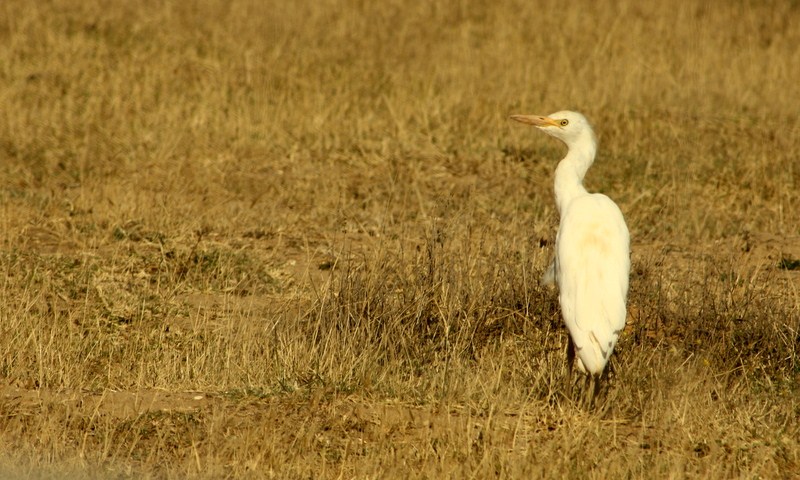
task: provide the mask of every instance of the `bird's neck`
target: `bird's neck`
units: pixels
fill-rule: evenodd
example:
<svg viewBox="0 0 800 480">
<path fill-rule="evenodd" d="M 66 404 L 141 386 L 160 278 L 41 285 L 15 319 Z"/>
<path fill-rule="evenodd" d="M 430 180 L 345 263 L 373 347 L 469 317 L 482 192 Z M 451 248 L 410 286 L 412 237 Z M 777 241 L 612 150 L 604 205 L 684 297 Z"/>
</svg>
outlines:
<svg viewBox="0 0 800 480">
<path fill-rule="evenodd" d="M 555 197 L 558 210 L 561 215 L 571 201 L 580 196 L 588 194 L 582 183 L 587 171 L 594 161 L 596 150 L 596 140 L 591 133 L 587 131 L 587 134 L 571 144 L 568 153 L 559 163 L 555 172 Z"/>
</svg>

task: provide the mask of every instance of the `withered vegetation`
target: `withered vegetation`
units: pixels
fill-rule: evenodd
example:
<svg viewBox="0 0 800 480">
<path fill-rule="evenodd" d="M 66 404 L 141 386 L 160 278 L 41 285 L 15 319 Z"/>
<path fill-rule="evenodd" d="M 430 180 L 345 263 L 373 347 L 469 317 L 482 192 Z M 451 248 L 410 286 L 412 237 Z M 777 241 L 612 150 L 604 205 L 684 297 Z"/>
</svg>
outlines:
<svg viewBox="0 0 800 480">
<path fill-rule="evenodd" d="M 504 2 L 220 1 L 6 0 L 0 4 L 0 351 L 0 476 L 38 478 L 788 478 L 800 476 L 800 167 L 800 11 L 793 2 Z M 601 146 L 586 185 L 617 200 L 631 229 L 633 262 L 628 324 L 613 358 L 614 373 L 595 410 L 581 408 L 563 395 L 566 341 L 555 292 L 537 282 L 551 255 L 557 217 L 552 197 L 552 172 L 564 149 L 555 142 L 507 120 L 509 113 L 546 113 L 567 108 L 581 110 L 594 124 Z"/>
</svg>

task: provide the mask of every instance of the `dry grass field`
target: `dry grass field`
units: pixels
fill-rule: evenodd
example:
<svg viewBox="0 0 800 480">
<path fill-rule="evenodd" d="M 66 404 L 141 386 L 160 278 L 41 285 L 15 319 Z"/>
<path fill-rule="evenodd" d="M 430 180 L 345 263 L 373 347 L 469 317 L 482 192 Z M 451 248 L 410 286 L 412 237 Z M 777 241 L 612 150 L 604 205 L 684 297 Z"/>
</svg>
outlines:
<svg viewBox="0 0 800 480">
<path fill-rule="evenodd" d="M 0 478 L 800 478 L 800 5 L 791 1 L 573 2 L 538 0 L 495 2 L 219 0 L 3 0 L 0 14 Z M 613 359 L 614 375 L 595 409 L 584 409 L 563 395 L 566 339 L 555 292 L 537 282 L 551 254 L 557 218 L 552 193 L 552 172 L 565 150 L 559 143 L 508 119 L 509 113 L 547 113 L 567 108 L 582 111 L 593 123 L 601 144 L 586 185 L 618 202 L 631 230 L 633 262 L 628 323 Z"/>
</svg>

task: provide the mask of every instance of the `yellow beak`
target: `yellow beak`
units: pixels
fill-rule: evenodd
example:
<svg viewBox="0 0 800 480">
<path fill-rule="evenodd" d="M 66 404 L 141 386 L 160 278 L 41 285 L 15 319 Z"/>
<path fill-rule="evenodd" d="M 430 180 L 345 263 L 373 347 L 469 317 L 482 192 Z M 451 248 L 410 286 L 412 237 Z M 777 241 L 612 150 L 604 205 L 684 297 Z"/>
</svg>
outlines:
<svg viewBox="0 0 800 480">
<path fill-rule="evenodd" d="M 510 118 L 516 121 L 526 124 L 532 125 L 538 127 L 556 126 L 556 127 L 560 126 L 558 122 L 551 118 L 545 116 L 533 115 L 511 115 Z"/>
</svg>

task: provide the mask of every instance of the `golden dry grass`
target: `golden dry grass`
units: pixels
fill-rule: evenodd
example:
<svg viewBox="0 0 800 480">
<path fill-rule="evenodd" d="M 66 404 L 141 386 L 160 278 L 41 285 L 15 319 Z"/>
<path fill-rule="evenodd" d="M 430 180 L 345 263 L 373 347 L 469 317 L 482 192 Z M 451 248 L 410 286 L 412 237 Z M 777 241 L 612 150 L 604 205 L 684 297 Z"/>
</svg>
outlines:
<svg viewBox="0 0 800 480">
<path fill-rule="evenodd" d="M 3 274 L 0 292 L 0 476 L 36 478 L 795 478 L 800 476 L 800 208 L 800 119 L 800 12 L 794 2 L 557 2 L 553 1 L 375 2 L 328 0 L 319 2 L 54 0 L 45 2 L 6 0 L 0 4 L 0 264 Z M 594 122 L 601 150 L 586 184 L 615 198 L 625 214 L 632 234 L 633 263 L 629 323 L 614 359 L 615 375 L 598 408 L 587 412 L 562 397 L 566 338 L 553 292 L 538 285 L 557 222 L 551 193 L 552 171 L 563 150 L 555 142 L 506 120 L 509 113 L 546 113 L 565 108 L 580 109 Z"/>
</svg>

